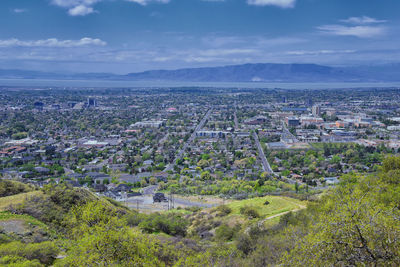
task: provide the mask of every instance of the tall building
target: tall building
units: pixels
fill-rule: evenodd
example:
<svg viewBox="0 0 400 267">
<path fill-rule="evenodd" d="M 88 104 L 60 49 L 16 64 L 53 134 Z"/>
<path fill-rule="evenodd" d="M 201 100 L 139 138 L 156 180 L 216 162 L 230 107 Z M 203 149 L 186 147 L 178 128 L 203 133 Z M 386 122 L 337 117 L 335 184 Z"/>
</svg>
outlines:
<svg viewBox="0 0 400 267">
<path fill-rule="evenodd" d="M 295 127 L 300 125 L 300 119 L 298 117 L 290 116 L 292 117 L 287 117 L 286 120 L 286 124 L 290 127 Z"/>
<path fill-rule="evenodd" d="M 312 113 L 314 117 L 319 117 L 321 115 L 321 111 L 320 106 L 316 105 L 315 104 L 312 108 Z"/>
<path fill-rule="evenodd" d="M 313 106 L 313 101 L 311 97 L 310 97 L 306 99 L 305 104 L 305 105 L 310 107 Z"/>
<path fill-rule="evenodd" d="M 88 98 L 87 102 L 87 106 L 90 107 L 95 107 L 97 106 L 96 99 L 92 98 Z"/>
<path fill-rule="evenodd" d="M 35 109 L 39 110 L 43 110 L 44 106 L 44 103 L 39 101 L 35 102 L 34 105 Z"/>
</svg>

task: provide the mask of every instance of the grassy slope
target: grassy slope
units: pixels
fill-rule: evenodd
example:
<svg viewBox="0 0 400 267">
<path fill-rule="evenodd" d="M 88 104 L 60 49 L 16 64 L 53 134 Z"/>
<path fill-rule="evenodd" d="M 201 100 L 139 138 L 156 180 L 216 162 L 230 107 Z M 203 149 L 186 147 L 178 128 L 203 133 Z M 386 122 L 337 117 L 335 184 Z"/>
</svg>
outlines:
<svg viewBox="0 0 400 267">
<path fill-rule="evenodd" d="M 291 198 L 276 196 L 267 196 L 263 197 L 249 199 L 238 201 L 234 201 L 227 205 L 232 209 L 232 213 L 223 219 L 223 222 L 227 223 L 231 227 L 238 223 L 244 226 L 249 226 L 255 222 L 259 222 L 262 220 L 262 224 L 265 226 L 271 226 L 279 222 L 279 217 L 291 211 L 296 211 L 305 208 L 307 204 L 306 202 Z M 240 214 L 240 208 L 245 206 L 250 206 L 255 208 L 260 214 L 260 218 L 255 219 L 251 219 L 244 215 Z M 270 203 L 267 205 L 263 205 L 267 201 Z"/>
<path fill-rule="evenodd" d="M 0 211 L 4 211 L 9 205 L 13 204 L 17 204 L 22 203 L 25 199 L 30 197 L 35 196 L 42 194 L 42 192 L 40 191 L 31 191 L 33 192 L 23 193 L 19 194 L 0 198 Z"/>
<path fill-rule="evenodd" d="M 300 209 L 305 207 L 306 203 L 299 200 L 294 199 L 285 197 L 273 196 L 267 196 L 265 197 L 253 198 L 240 201 L 234 201 L 228 205 L 232 210 L 232 214 L 240 214 L 240 208 L 246 206 L 251 206 L 256 208 L 262 218 L 264 218 L 286 212 L 295 210 Z M 263 205 L 267 201 L 270 203 L 267 205 Z"/>
</svg>

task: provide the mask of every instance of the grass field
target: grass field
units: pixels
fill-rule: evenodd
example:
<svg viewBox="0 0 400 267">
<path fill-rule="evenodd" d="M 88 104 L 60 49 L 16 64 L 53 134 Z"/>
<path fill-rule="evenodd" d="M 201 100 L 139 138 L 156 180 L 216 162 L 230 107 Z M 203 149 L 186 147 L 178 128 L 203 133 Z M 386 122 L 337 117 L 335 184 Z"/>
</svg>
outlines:
<svg viewBox="0 0 400 267">
<path fill-rule="evenodd" d="M 22 203 L 25 199 L 30 197 L 35 196 L 42 194 L 42 192 L 40 191 L 33 191 L 31 192 L 18 194 L 16 195 L 5 197 L 0 198 L 0 211 L 4 211 L 9 205 L 14 204 Z"/>
<path fill-rule="evenodd" d="M 310 144 L 313 149 L 319 150 L 323 150 L 324 146 L 324 145 L 328 145 L 332 147 L 340 147 L 346 145 L 355 145 L 355 143 L 353 142 L 344 142 L 342 143 L 312 143 Z"/>
<path fill-rule="evenodd" d="M 260 219 L 268 219 L 270 216 L 271 223 L 275 223 L 279 221 L 279 217 L 287 212 L 294 211 L 305 208 L 307 203 L 303 201 L 285 197 L 273 196 L 265 196 L 267 197 L 262 197 L 238 201 L 234 201 L 226 205 L 232 209 L 231 218 L 236 218 L 236 220 L 240 217 L 246 220 L 248 220 L 245 215 L 240 214 L 240 209 L 246 206 L 253 207 L 257 210 L 260 215 Z M 270 203 L 267 205 L 263 205 L 267 201 Z"/>
</svg>

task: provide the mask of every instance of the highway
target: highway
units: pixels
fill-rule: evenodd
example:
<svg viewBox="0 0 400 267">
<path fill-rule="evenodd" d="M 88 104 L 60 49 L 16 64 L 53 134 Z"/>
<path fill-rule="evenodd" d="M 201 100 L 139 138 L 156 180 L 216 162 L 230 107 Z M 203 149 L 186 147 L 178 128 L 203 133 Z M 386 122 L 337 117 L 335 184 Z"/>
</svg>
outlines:
<svg viewBox="0 0 400 267">
<path fill-rule="evenodd" d="M 262 162 L 263 167 L 264 171 L 269 173 L 270 174 L 274 175 L 275 174 L 271 168 L 269 163 L 265 155 L 261 145 L 259 141 L 258 135 L 254 132 L 253 131 L 253 136 L 255 140 L 256 145 L 258 150 L 259 156 Z"/>
</svg>

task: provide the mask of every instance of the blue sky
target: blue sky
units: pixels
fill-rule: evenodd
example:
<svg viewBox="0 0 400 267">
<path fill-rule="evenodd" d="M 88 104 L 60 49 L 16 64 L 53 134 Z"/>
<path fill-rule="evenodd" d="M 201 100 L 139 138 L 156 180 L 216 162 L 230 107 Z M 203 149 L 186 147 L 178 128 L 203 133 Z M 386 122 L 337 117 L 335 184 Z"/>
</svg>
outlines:
<svg viewBox="0 0 400 267">
<path fill-rule="evenodd" d="M 0 0 L 0 68 L 7 69 L 15 68 L 47 71 L 128 73 L 152 69 L 169 69 L 265 62 L 276 63 L 315 63 L 335 66 L 396 63 L 400 61 L 400 0 L 395 0 Z"/>
</svg>

